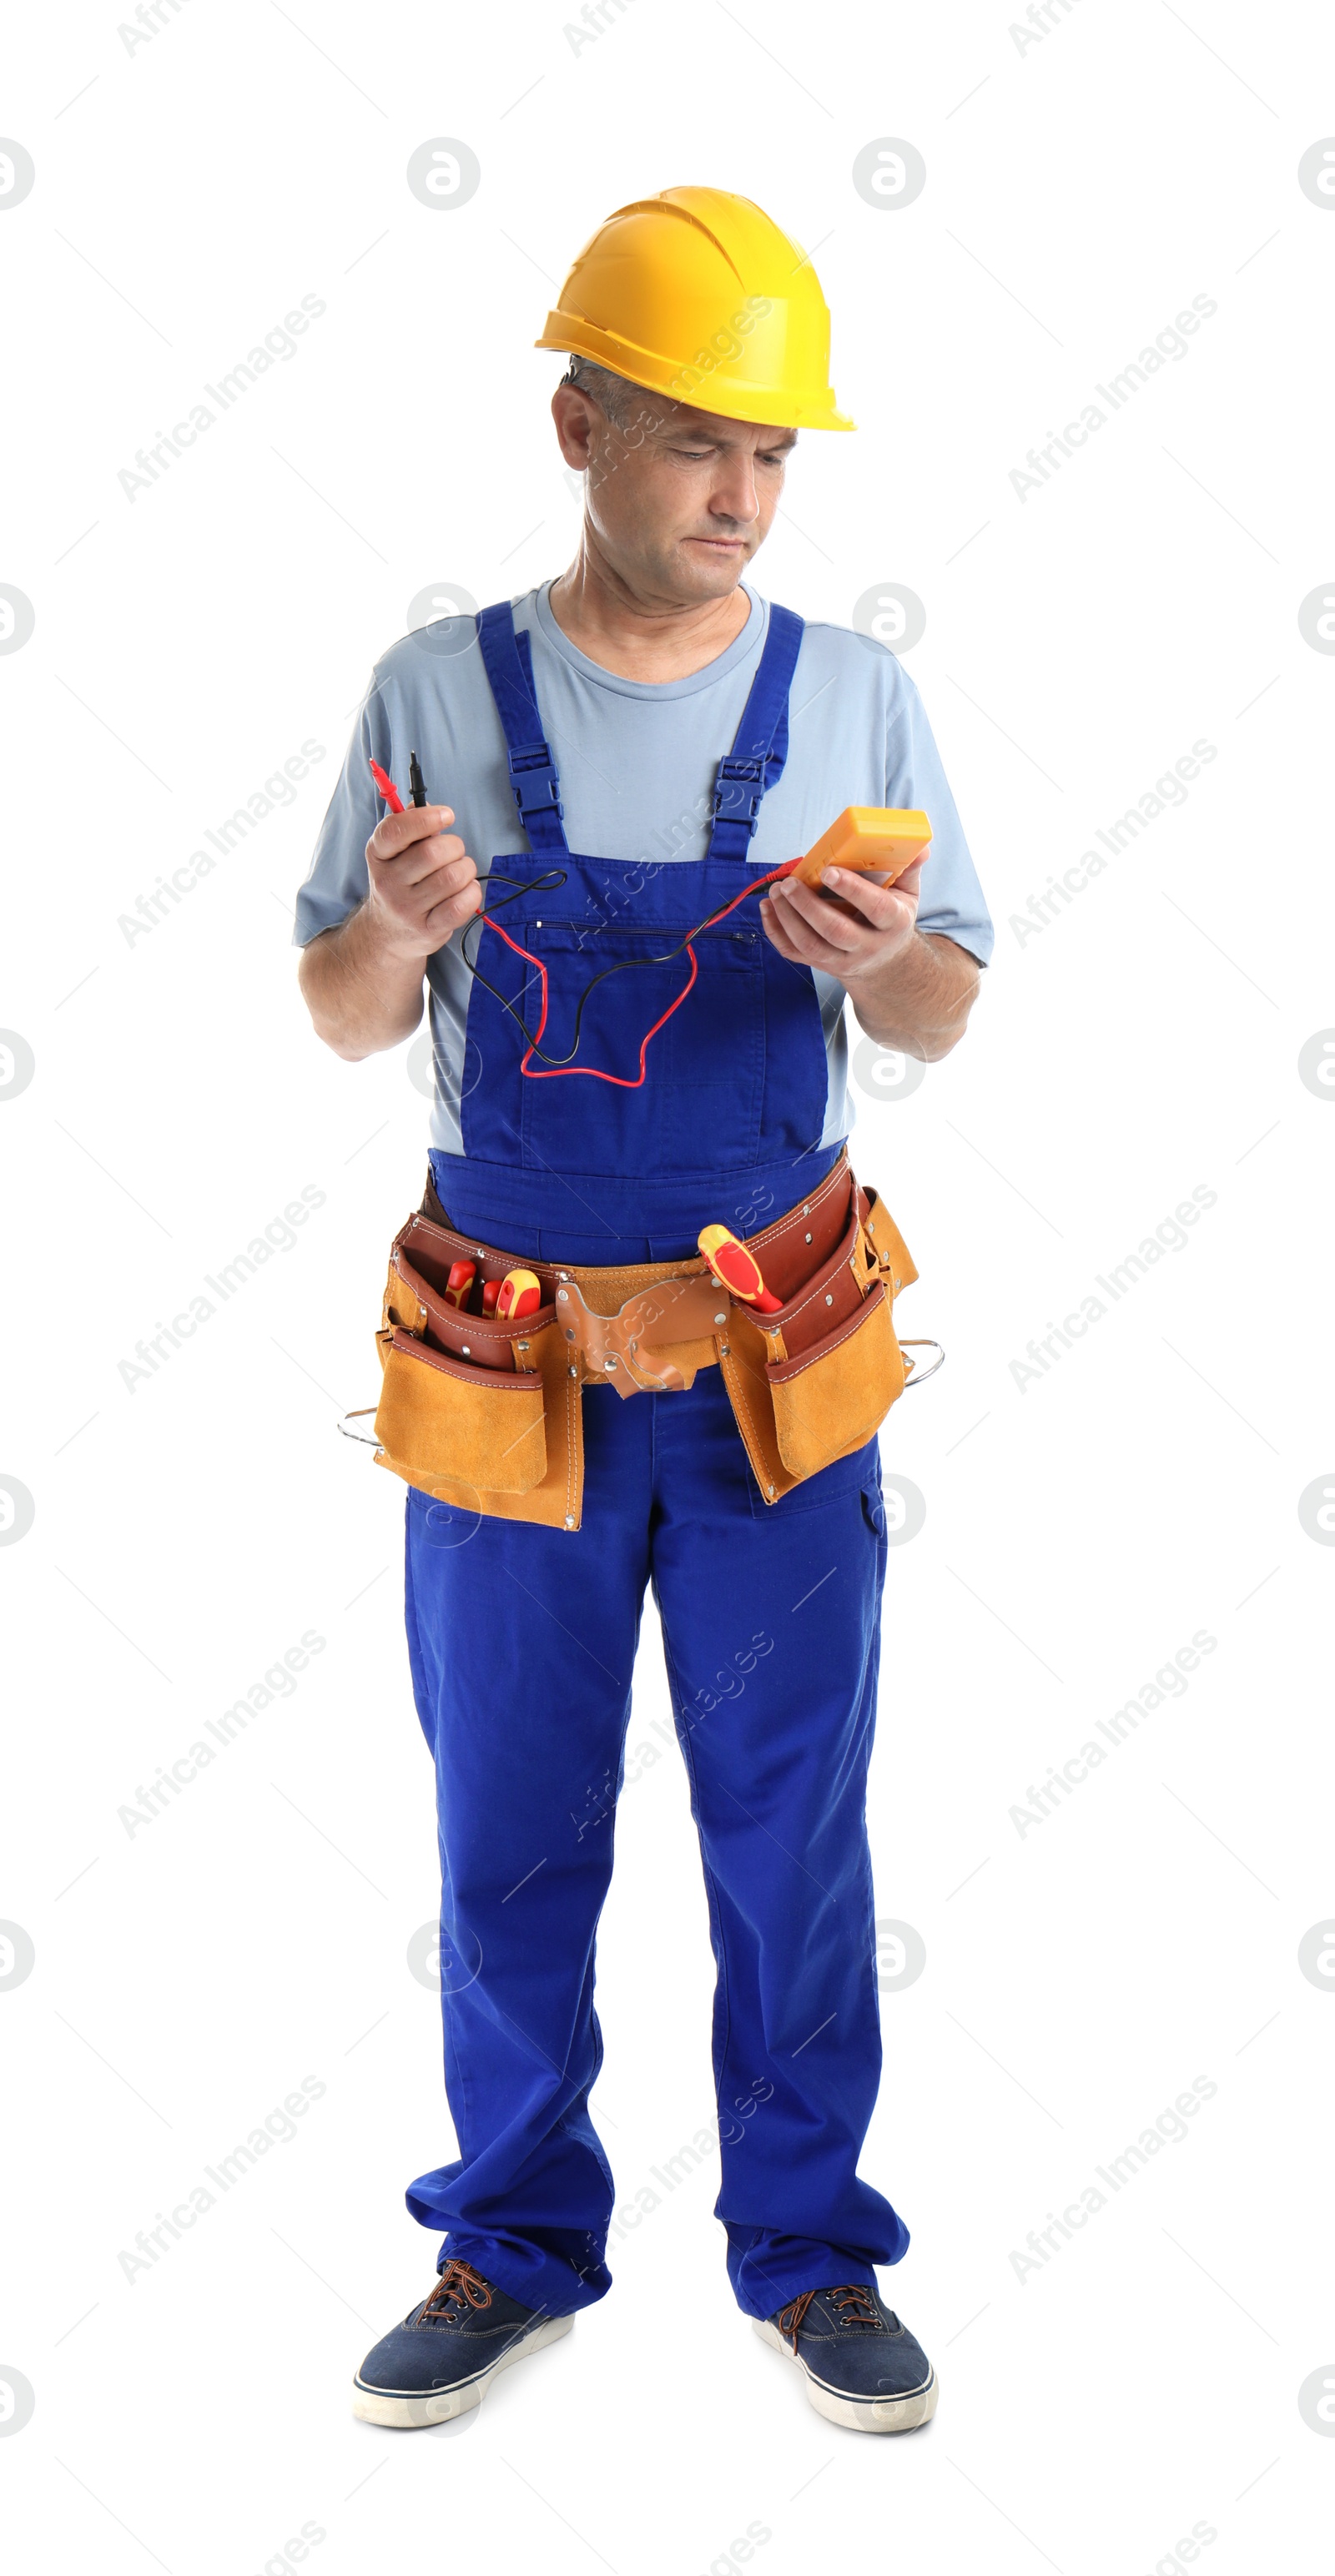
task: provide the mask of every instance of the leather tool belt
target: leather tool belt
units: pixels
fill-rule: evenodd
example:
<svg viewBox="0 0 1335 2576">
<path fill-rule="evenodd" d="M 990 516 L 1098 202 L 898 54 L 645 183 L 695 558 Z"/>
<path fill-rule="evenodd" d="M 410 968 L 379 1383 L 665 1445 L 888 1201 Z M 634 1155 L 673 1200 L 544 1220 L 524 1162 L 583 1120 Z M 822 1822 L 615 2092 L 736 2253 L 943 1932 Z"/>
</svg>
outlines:
<svg viewBox="0 0 1335 2576">
<path fill-rule="evenodd" d="M 912 1364 L 893 1333 L 892 1299 L 918 1276 L 902 1238 L 875 1191 L 857 1184 L 845 1153 L 809 1197 L 747 1241 L 782 1308 L 762 1317 L 719 1286 L 701 1259 L 616 1267 L 559 1266 L 478 1243 L 453 1228 L 432 1187 L 393 1243 L 377 1347 L 384 1375 L 375 1421 L 377 1462 L 418 1488 L 467 1512 L 578 1530 L 583 1484 L 582 1389 L 596 1382 L 623 1396 L 688 1390 L 701 1367 L 720 1365 L 753 1471 L 768 1504 L 869 1440 L 902 1390 Z M 539 1279 L 543 1297 L 538 1312 L 511 1322 L 460 1311 L 443 1294 L 452 1263 L 472 1260 L 480 1280 L 500 1280 L 520 1259 Z"/>
</svg>

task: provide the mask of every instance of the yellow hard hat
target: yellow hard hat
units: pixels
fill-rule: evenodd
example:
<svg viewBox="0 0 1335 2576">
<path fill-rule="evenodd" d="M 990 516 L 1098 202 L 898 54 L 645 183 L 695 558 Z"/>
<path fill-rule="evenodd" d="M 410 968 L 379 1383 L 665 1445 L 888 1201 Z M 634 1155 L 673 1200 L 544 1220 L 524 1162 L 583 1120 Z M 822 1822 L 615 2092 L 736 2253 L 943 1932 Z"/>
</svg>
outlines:
<svg viewBox="0 0 1335 2576">
<path fill-rule="evenodd" d="M 593 234 L 574 262 L 536 347 L 575 353 L 674 401 L 753 424 L 849 430 L 856 424 L 838 410 L 829 380 L 830 316 L 817 277 L 801 248 L 749 199 L 709 187 L 674 187 L 618 210 Z"/>
</svg>

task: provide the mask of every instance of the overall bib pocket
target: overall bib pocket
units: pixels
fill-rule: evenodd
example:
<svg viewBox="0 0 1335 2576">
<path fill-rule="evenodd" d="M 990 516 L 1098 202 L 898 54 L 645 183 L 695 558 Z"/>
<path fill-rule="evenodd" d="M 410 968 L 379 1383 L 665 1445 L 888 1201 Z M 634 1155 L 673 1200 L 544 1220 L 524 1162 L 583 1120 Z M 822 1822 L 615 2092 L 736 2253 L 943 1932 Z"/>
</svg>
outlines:
<svg viewBox="0 0 1335 2576">
<path fill-rule="evenodd" d="M 553 1070 L 538 1057 L 522 1085 L 522 1161 L 530 1168 L 595 1172 L 732 1171 L 758 1161 L 765 1062 L 765 1009 L 757 927 L 724 925 L 693 940 L 699 964 L 694 988 L 651 1041 L 644 1084 L 638 1084 L 640 1045 L 691 980 L 689 956 L 666 957 L 693 929 L 691 919 L 638 927 L 542 918 L 515 933 L 549 971 L 549 1009 L 542 1044 L 547 1056 L 560 1059 L 574 1046 L 575 1011 L 580 995 L 607 966 L 627 966 L 588 992 L 580 1023 L 577 1077 L 532 1079 Z M 536 985 L 530 981 L 525 1017 L 536 1025 Z"/>
</svg>

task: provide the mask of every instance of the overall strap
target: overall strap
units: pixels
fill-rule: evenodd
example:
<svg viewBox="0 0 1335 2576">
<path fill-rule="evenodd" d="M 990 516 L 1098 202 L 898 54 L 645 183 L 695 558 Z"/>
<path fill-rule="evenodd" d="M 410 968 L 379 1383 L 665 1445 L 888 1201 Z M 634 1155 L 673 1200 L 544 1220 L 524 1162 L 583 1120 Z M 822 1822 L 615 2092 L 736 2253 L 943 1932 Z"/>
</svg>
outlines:
<svg viewBox="0 0 1335 2576">
<path fill-rule="evenodd" d="M 731 752 L 720 761 L 716 779 L 707 859 L 744 860 L 757 825 L 762 796 L 777 781 L 785 764 L 788 746 L 788 695 L 804 629 L 801 617 L 771 602 L 766 641 Z"/>
<path fill-rule="evenodd" d="M 533 681 L 531 642 L 527 632 L 516 633 L 511 605 L 505 600 L 480 612 L 477 623 L 478 640 L 506 740 L 509 773 L 520 819 L 532 851 L 569 851 L 563 828 L 558 774 L 552 751 L 545 739 Z"/>
</svg>

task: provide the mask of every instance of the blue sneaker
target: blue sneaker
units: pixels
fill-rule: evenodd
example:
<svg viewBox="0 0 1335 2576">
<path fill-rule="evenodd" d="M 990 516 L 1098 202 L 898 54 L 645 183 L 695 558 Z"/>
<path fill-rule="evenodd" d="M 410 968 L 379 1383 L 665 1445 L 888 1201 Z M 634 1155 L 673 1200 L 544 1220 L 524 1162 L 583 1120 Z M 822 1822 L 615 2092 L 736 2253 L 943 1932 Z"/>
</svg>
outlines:
<svg viewBox="0 0 1335 2576">
<path fill-rule="evenodd" d="M 934 2370 L 918 2343 L 882 2301 L 875 2286 L 863 2282 L 805 2292 L 765 2320 L 754 2320 L 756 2332 L 769 2344 L 793 2358 L 805 2374 L 807 2399 L 820 2414 L 836 2424 L 865 2432 L 890 2433 L 912 2429 L 928 2421 L 936 2410 L 939 2386 Z"/>
<path fill-rule="evenodd" d="M 464 2261 L 453 2259 L 444 2264 L 433 2292 L 369 2352 L 354 2380 L 354 2415 L 371 2423 L 404 2429 L 440 2424 L 477 2407 L 493 2380 L 513 2363 L 565 2335 L 574 2323 L 573 2314 L 555 2316 L 522 2305 Z"/>
</svg>

